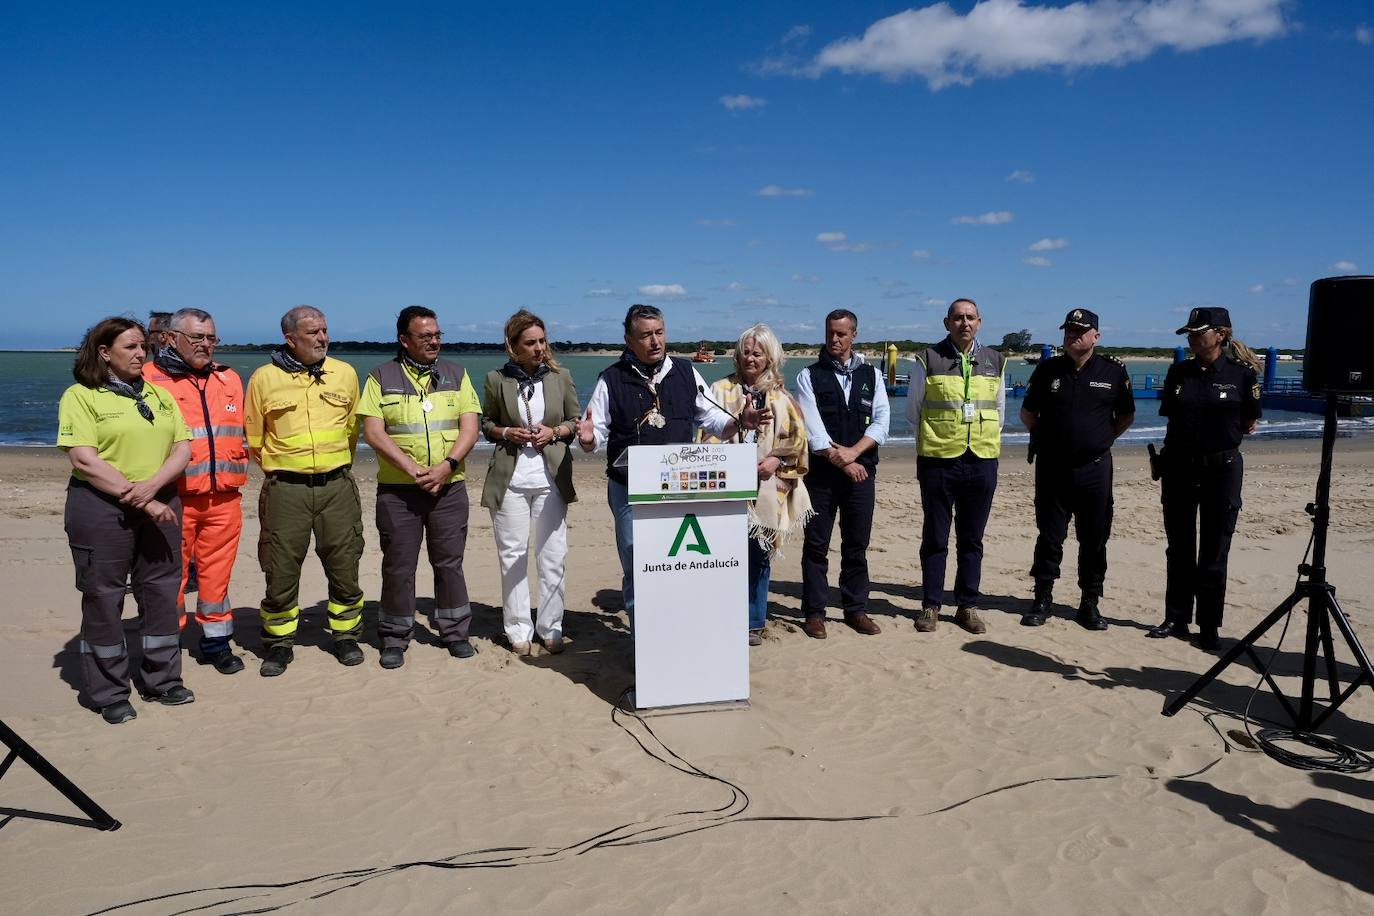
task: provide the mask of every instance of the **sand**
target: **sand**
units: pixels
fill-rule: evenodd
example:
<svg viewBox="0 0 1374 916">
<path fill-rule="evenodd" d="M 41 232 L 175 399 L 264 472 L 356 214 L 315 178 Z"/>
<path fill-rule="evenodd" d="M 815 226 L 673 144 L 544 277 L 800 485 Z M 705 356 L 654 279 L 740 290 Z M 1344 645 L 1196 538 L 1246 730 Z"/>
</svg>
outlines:
<svg viewBox="0 0 1374 916">
<path fill-rule="evenodd" d="M 1162 616 L 1163 549 L 1157 493 L 1138 447 L 1118 453 L 1105 633 L 1075 627 L 1072 539 L 1056 618 L 1039 630 L 1019 627 L 1034 536 L 1029 469 L 1017 447 L 1004 459 L 983 570 L 989 634 L 973 638 L 946 620 L 935 634 L 917 634 L 919 519 L 911 447 L 884 450 L 871 564 L 877 637 L 860 637 L 832 615 L 828 640 L 810 640 L 800 631 L 798 549 L 775 564 L 772 614 L 762 647 L 751 650 L 753 703 L 748 710 L 613 720 L 613 704 L 631 682 L 631 656 L 599 458 L 578 461 L 579 502 L 570 510 L 568 652 L 517 659 L 500 638 L 499 584 L 488 515 L 474 510 L 466 568 L 476 614 L 474 659 L 453 661 L 423 626 L 402 670 L 380 670 L 374 642 L 380 559 L 372 519 L 372 466 L 365 460 L 367 663 L 345 670 L 324 649 L 322 603 L 307 608 L 295 662 L 281 679 L 258 677 L 255 475 L 246 498 L 246 532 L 232 592 L 247 671 L 227 678 L 186 658 L 195 705 L 170 709 L 134 699 L 138 720 L 113 728 L 78 703 L 78 600 L 61 520 L 66 461 L 52 450 L 0 451 L 0 530 L 6 610 L 0 618 L 0 716 L 125 825 L 108 834 L 66 821 L 80 814 L 20 762 L 0 782 L 0 911 L 18 913 L 258 912 L 288 904 L 293 912 L 1029 913 L 1368 912 L 1374 908 L 1374 784 L 1369 779 L 1286 769 L 1233 738 L 1256 676 L 1235 665 L 1195 704 L 1167 719 L 1160 706 L 1213 661 L 1186 642 L 1142 638 Z M 1245 506 L 1233 548 L 1225 637 L 1239 637 L 1290 591 L 1311 527 L 1304 511 L 1317 479 L 1317 442 L 1248 443 Z M 1357 630 L 1374 645 L 1374 442 L 1341 439 L 1337 451 L 1329 574 Z M 1323 729 L 1359 748 L 1374 748 L 1374 693 L 1364 686 Z M 323 579 L 313 555 L 306 563 L 302 603 L 324 601 Z M 1292 672 L 1302 650 L 1296 626 L 1277 661 Z M 1275 716 L 1276 703 L 1260 693 L 1251 712 Z M 392 867 L 437 859 L 466 868 Z M 484 469 L 480 459 L 469 482 L 475 505 Z"/>
</svg>

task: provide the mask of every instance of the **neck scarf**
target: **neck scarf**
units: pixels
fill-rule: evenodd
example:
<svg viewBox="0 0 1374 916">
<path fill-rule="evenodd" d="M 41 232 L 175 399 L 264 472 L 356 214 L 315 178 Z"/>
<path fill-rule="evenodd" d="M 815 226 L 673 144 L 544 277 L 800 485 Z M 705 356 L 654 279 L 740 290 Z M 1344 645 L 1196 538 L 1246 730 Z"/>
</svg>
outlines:
<svg viewBox="0 0 1374 916">
<path fill-rule="evenodd" d="M 502 374 L 517 381 L 520 395 L 527 403 L 532 396 L 535 387 L 551 371 L 546 363 L 541 363 L 532 373 L 528 372 L 514 360 L 508 360 L 501 369 Z"/>
<path fill-rule="evenodd" d="M 272 363 L 287 372 L 294 374 L 301 372 L 308 372 L 313 380 L 318 381 L 326 374 L 322 367 L 324 360 L 312 365 L 306 365 L 299 360 L 290 352 L 289 348 L 284 345 L 273 350 L 271 358 Z"/>
<path fill-rule="evenodd" d="M 157 367 L 170 375 L 195 375 L 203 378 L 208 376 L 218 366 L 212 361 L 199 371 L 191 367 L 174 347 L 169 345 L 157 350 L 154 356 L 154 362 Z"/>
<path fill-rule="evenodd" d="M 654 388 L 654 376 L 662 369 L 667 357 L 654 364 L 644 363 L 637 358 L 627 349 L 622 353 L 621 361 L 633 369 L 649 383 L 650 387 Z"/>
<path fill-rule="evenodd" d="M 846 363 L 839 363 L 827 350 L 822 348 L 819 359 L 822 365 L 837 373 L 848 376 L 863 363 L 862 358 L 856 353 L 851 352 L 850 357 Z"/>
<path fill-rule="evenodd" d="M 156 419 L 153 410 L 145 401 L 142 393 L 144 386 L 144 380 L 141 376 L 132 383 L 126 382 L 119 378 L 111 371 L 105 387 L 113 393 L 135 400 L 138 412 L 146 420 L 151 423 Z"/>
<path fill-rule="evenodd" d="M 399 359 L 402 365 L 409 368 L 421 376 L 429 373 L 433 373 L 437 382 L 438 377 L 437 368 L 437 356 L 435 361 L 427 364 L 419 362 L 411 358 L 405 350 L 401 348 L 398 353 Z"/>
</svg>

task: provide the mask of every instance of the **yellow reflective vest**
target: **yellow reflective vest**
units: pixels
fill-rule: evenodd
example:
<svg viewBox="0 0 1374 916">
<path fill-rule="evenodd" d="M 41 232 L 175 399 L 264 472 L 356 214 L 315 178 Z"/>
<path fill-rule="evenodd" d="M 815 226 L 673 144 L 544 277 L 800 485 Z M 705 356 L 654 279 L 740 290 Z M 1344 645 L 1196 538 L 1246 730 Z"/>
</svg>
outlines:
<svg viewBox="0 0 1374 916">
<path fill-rule="evenodd" d="M 420 390 L 412 373 L 397 360 L 381 364 L 369 372 L 363 414 L 381 417 L 387 434 L 400 449 L 422 466 L 432 467 L 450 454 L 460 433 L 461 417 L 467 413 L 481 414 L 481 406 L 465 370 L 459 365 L 440 358 L 435 363 L 432 372 L 424 375 L 425 391 Z M 414 479 L 379 456 L 377 479 L 381 484 L 415 484 Z M 465 462 L 460 462 L 458 468 L 447 479 L 451 483 L 465 478 Z"/>
<path fill-rule="evenodd" d="M 976 343 L 967 358 L 947 339 L 919 354 L 915 357 L 925 368 L 926 379 L 917 438 L 917 456 L 941 458 L 956 458 L 969 451 L 982 459 L 1000 457 L 1001 435 L 1001 418 L 998 408 L 998 395 L 1004 384 L 1004 358 L 999 352 Z M 965 403 L 970 405 L 971 416 L 965 418 Z"/>
<path fill-rule="evenodd" d="M 248 385 L 244 423 L 247 446 L 257 454 L 264 472 L 324 473 L 352 463 L 357 436 L 356 408 L 359 396 L 357 375 L 351 365 L 326 356 L 322 378 L 316 379 L 307 372 L 290 373 L 274 364 L 263 365 L 252 374 Z"/>
</svg>

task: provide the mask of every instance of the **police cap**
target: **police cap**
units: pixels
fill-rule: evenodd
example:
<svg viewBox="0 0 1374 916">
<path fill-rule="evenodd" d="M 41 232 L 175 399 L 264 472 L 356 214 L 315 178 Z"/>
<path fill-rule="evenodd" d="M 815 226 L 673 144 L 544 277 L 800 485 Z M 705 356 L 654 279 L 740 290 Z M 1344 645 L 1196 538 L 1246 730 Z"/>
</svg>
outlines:
<svg viewBox="0 0 1374 916">
<path fill-rule="evenodd" d="M 1072 326 L 1100 331 L 1098 315 L 1094 312 L 1086 309 L 1074 309 L 1067 314 L 1064 323 L 1060 325 L 1060 329 Z"/>
<path fill-rule="evenodd" d="M 1225 328 L 1230 329 L 1232 326 L 1228 310 L 1221 307 L 1198 307 L 1192 309 L 1186 324 L 1177 330 L 1176 334 L 1183 334 L 1202 331 L 1211 328 Z"/>
</svg>

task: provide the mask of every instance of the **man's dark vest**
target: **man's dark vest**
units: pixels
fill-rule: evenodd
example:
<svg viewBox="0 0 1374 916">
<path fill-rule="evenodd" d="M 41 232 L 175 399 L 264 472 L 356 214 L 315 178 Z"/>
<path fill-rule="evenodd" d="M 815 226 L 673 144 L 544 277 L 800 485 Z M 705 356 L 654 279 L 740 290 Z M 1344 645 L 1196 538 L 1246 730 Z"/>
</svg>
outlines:
<svg viewBox="0 0 1374 916">
<path fill-rule="evenodd" d="M 601 378 L 606 382 L 609 398 L 607 451 L 607 476 L 621 483 L 627 483 L 628 476 L 625 467 L 613 467 L 616 461 L 628 446 L 635 445 L 661 445 L 690 442 L 693 438 L 696 396 L 695 375 L 691 362 L 682 358 L 668 357 L 672 362 L 672 368 L 657 386 L 659 411 L 666 421 L 662 429 L 651 425 L 644 419 L 654 405 L 654 396 L 644 378 L 628 363 L 620 361 L 602 371 Z"/>
<path fill-rule="evenodd" d="M 369 374 L 378 381 L 382 395 L 398 395 L 407 396 L 418 395 L 414 385 L 407 375 L 399 359 L 399 357 L 374 368 Z M 441 358 L 436 360 L 433 367 L 434 381 L 429 391 L 456 391 L 460 389 L 466 370 L 461 366 Z"/>
<path fill-rule="evenodd" d="M 846 403 L 843 390 L 833 368 L 818 361 L 808 368 L 818 412 L 833 443 L 847 447 L 855 445 L 863 436 L 871 421 L 873 399 L 878 382 L 875 367 L 864 363 L 851 373 L 850 397 Z M 856 461 L 872 474 L 878 462 L 878 448 L 872 448 L 861 454 Z M 828 462 L 815 461 L 812 466 L 834 468 Z"/>
</svg>

